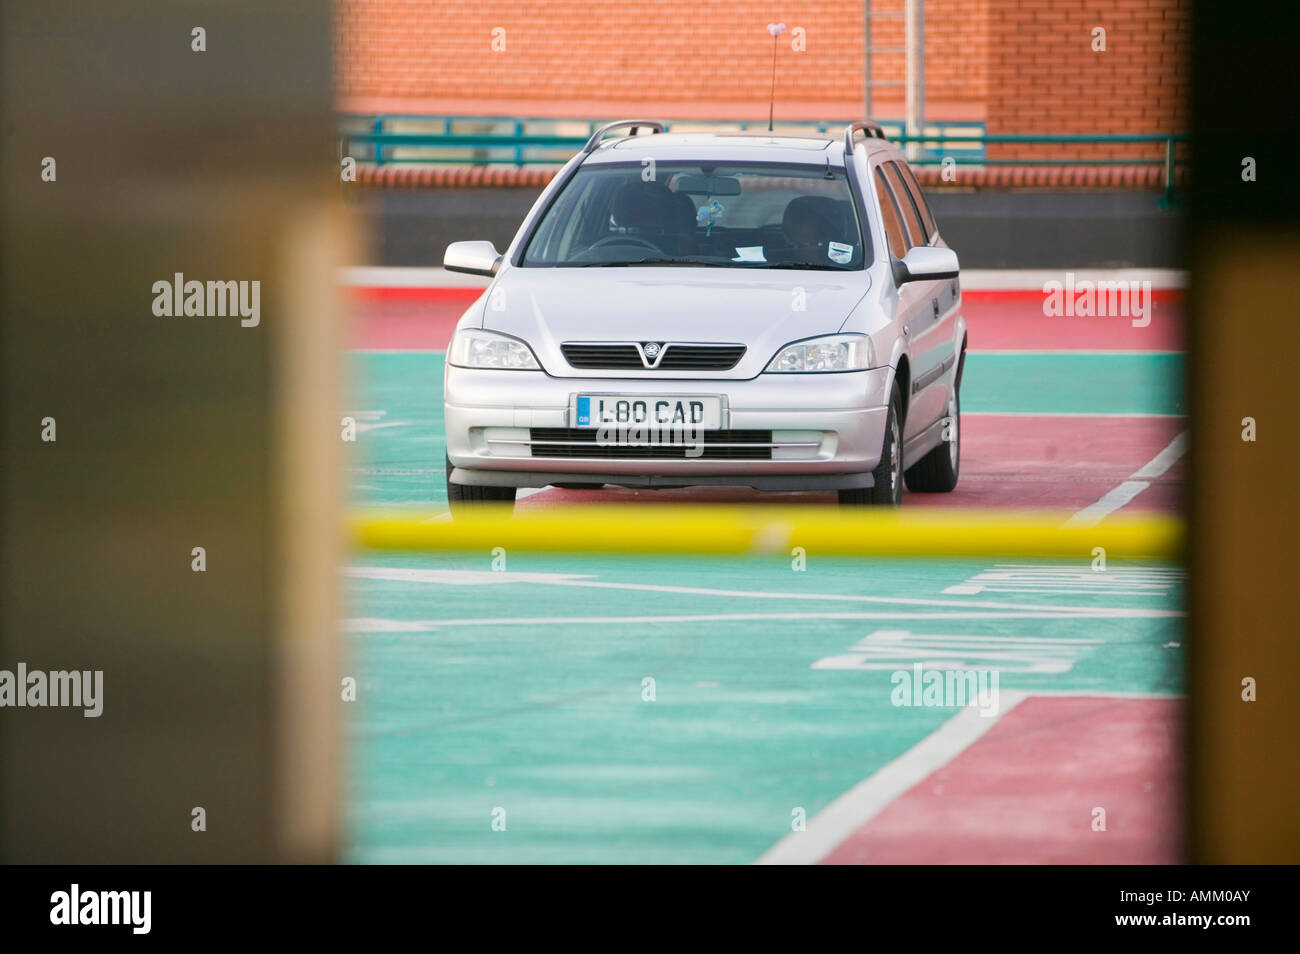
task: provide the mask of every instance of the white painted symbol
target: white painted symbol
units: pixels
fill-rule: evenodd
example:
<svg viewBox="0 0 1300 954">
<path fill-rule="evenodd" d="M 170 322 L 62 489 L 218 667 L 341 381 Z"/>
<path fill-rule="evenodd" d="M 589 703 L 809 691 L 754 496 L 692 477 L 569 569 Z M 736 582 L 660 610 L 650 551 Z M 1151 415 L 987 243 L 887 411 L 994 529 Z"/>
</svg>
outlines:
<svg viewBox="0 0 1300 954">
<path fill-rule="evenodd" d="M 996 669 L 1002 672 L 1057 674 L 1068 672 L 1078 660 L 1104 641 L 1099 639 L 918 634 L 905 630 L 879 630 L 868 635 L 843 654 L 819 659 L 810 668 L 819 669 L 890 671 L 920 663 L 927 669 Z"/>
<path fill-rule="evenodd" d="M 357 422 L 356 427 L 357 431 L 363 433 L 369 431 L 396 427 L 407 426 L 413 422 L 407 421 L 384 421 L 383 418 L 387 415 L 387 410 L 369 410 L 363 411 L 344 412 Z"/>
<path fill-rule="evenodd" d="M 1134 595 L 1164 595 L 1185 579 L 1185 570 L 1175 567 L 1108 568 L 1105 572 L 1094 572 L 1089 563 L 1062 565 L 999 564 L 968 579 L 963 583 L 944 588 L 944 595 L 971 595 L 984 592 L 1062 594 L 1094 593 L 1109 596 Z"/>
</svg>

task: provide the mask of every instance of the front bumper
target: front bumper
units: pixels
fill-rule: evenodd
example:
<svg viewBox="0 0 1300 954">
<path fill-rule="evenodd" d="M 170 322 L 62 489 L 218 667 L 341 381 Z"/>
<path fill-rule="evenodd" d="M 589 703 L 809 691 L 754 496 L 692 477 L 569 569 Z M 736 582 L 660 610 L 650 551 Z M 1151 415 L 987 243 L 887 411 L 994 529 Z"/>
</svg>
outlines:
<svg viewBox="0 0 1300 954">
<path fill-rule="evenodd" d="M 454 469 L 451 479 L 460 484 L 531 487 L 561 482 L 609 483 L 645 487 L 730 484 L 772 489 L 829 489 L 869 486 L 882 449 L 892 369 L 884 368 L 860 372 L 795 375 L 765 374 L 749 380 L 716 379 L 648 381 L 643 379 L 558 379 L 542 372 L 469 369 L 447 366 L 444 391 L 447 452 Z M 580 393 L 613 393 L 652 397 L 663 395 L 719 395 L 723 402 L 723 428 L 735 431 L 770 431 L 771 459 L 733 459 L 674 457 L 535 456 L 530 432 L 534 428 L 570 428 L 575 396 Z"/>
</svg>

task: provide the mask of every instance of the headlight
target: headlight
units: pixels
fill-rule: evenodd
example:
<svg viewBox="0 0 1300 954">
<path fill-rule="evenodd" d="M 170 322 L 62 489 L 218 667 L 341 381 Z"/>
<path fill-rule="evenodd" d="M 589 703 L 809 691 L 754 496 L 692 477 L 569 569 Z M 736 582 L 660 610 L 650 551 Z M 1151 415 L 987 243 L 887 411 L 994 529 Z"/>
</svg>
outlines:
<svg viewBox="0 0 1300 954">
<path fill-rule="evenodd" d="M 519 340 L 493 332 L 475 329 L 465 329 L 456 333 L 450 349 L 449 363 L 455 366 L 473 368 L 540 370 L 540 366 L 528 346 Z"/>
<path fill-rule="evenodd" d="M 778 352 L 766 368 L 766 372 L 802 373 L 817 372 L 834 372 L 863 370 L 873 367 L 875 363 L 874 350 L 869 337 L 865 335 L 836 335 L 805 340 L 788 345 Z"/>
</svg>

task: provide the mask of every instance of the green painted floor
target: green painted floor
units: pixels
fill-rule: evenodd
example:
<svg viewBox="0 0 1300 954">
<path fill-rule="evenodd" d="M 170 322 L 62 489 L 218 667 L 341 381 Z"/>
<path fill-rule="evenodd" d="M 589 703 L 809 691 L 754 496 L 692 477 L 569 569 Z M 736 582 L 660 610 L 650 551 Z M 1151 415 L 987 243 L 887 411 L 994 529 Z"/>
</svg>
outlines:
<svg viewBox="0 0 1300 954">
<path fill-rule="evenodd" d="M 891 705 L 891 672 L 937 657 L 1001 671 L 1000 687 L 1171 693 L 1182 691 L 1181 580 L 1162 569 L 1111 567 L 1093 575 L 1086 557 L 1046 584 L 1032 567 L 999 591 L 972 592 L 989 566 L 980 562 L 839 560 L 809 554 L 803 572 L 781 558 L 593 557 L 506 553 L 494 568 L 492 555 L 356 554 L 347 569 L 348 666 L 358 681 L 358 701 L 348 704 L 347 859 L 359 862 L 752 862 L 788 832 L 794 808 L 808 816 L 937 729 L 956 710 Z M 443 500 L 439 354 L 352 354 L 356 395 L 349 409 L 363 426 L 352 452 L 352 493 L 357 504 L 437 506 Z M 1158 385 L 1179 373 L 1169 356 L 972 356 L 963 393 L 968 411 L 1176 411 L 1176 388 Z M 814 668 L 835 666 L 864 661 L 882 668 Z"/>
</svg>

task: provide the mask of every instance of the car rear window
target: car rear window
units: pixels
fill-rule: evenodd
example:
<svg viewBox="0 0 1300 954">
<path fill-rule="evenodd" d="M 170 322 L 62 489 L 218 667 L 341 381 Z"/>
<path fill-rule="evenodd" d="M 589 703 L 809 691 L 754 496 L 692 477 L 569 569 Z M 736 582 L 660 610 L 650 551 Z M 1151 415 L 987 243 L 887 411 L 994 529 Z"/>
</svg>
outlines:
<svg viewBox="0 0 1300 954">
<path fill-rule="evenodd" d="M 897 162 L 888 162 L 884 167 L 891 183 L 893 193 L 899 204 L 907 230 L 909 247 L 925 246 L 928 242 L 928 236 L 922 224 L 921 217 L 902 177 Z"/>
<path fill-rule="evenodd" d="M 920 213 L 925 230 L 927 242 L 931 240 L 937 231 L 937 226 L 927 200 L 910 166 L 904 163 L 898 163 L 899 170 Z"/>
<path fill-rule="evenodd" d="M 904 233 L 897 204 L 890 187 L 880 167 L 876 167 L 875 172 L 883 225 L 893 258 L 901 260 L 905 256 L 907 243 Z"/>
</svg>

